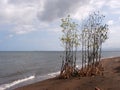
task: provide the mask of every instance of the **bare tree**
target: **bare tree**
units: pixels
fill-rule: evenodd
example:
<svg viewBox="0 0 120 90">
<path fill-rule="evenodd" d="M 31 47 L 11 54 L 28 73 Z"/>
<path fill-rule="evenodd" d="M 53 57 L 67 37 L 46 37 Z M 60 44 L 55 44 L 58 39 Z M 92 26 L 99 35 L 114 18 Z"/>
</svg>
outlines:
<svg viewBox="0 0 120 90">
<path fill-rule="evenodd" d="M 61 69 L 60 78 L 69 78 L 75 76 L 84 76 L 101 75 L 102 73 L 102 68 L 103 68 L 100 62 L 101 58 L 102 45 L 106 40 L 108 37 L 108 25 L 104 23 L 104 20 L 105 16 L 100 14 L 99 12 L 95 12 L 91 14 L 90 14 L 87 20 L 85 20 L 83 25 L 82 26 L 82 31 L 80 35 L 79 34 L 77 28 L 77 24 L 71 20 L 70 15 L 68 15 L 68 17 L 61 20 L 62 22 L 61 26 L 63 35 L 62 34 L 61 41 L 64 48 L 64 54 L 62 58 L 62 65 Z M 80 70 L 76 69 L 76 57 L 77 49 L 79 45 L 79 44 L 81 40 L 82 46 L 82 68 Z M 79 37 L 80 36 L 82 37 Z"/>
<path fill-rule="evenodd" d="M 101 56 L 102 42 L 103 44 L 108 37 L 107 35 L 108 31 L 108 25 L 104 24 L 104 22 L 103 21 L 105 16 L 102 15 L 98 12 L 94 12 L 93 14 L 89 15 L 89 16 L 87 20 L 87 22 L 86 20 L 84 25 L 83 23 L 82 35 L 81 33 L 82 37 L 82 69 L 83 67 L 86 68 L 86 67 L 88 68 L 83 70 L 85 71 L 83 71 L 86 75 L 87 73 L 91 75 L 93 72 L 92 73 L 93 69 L 95 71 L 94 69 L 98 68 L 100 62 Z"/>
<path fill-rule="evenodd" d="M 60 76 L 63 78 L 68 78 L 74 74 L 76 65 L 76 56 L 77 48 L 79 44 L 79 36 L 77 32 L 78 32 L 77 28 L 77 24 L 74 22 L 72 22 L 72 18 L 71 20 L 70 15 L 68 15 L 68 17 L 64 19 L 61 20 L 62 22 L 61 26 L 63 30 L 62 29 L 63 34 L 61 38 L 61 41 L 63 45 L 64 49 L 64 54 L 63 58 L 61 71 Z"/>
</svg>

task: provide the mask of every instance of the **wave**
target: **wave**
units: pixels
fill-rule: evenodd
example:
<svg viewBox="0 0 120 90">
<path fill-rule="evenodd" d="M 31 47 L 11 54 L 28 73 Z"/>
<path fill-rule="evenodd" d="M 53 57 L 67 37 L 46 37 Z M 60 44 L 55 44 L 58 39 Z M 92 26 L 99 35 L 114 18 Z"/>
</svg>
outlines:
<svg viewBox="0 0 120 90">
<path fill-rule="evenodd" d="M 13 88 L 15 85 L 23 83 L 30 80 L 34 79 L 33 83 L 32 81 L 33 84 L 35 80 L 35 82 L 36 82 L 40 81 L 51 78 L 55 77 L 60 74 L 60 71 L 56 71 L 58 72 L 49 73 L 45 75 L 40 76 L 36 76 L 34 75 L 21 79 L 14 81 L 10 83 L 0 85 L 0 90 L 5 90 L 11 88 Z M 80 67 L 78 64 L 77 67 Z"/>
<path fill-rule="evenodd" d="M 58 75 L 59 75 L 60 71 L 55 72 L 51 73 L 41 76 L 37 76 L 37 77 L 34 75 L 21 79 L 14 81 L 10 83 L 0 85 L 0 90 L 5 90 L 10 88 L 16 85 L 30 80 L 35 79 L 37 81 L 36 79 L 38 79 L 38 81 L 40 81 L 50 78 L 54 77 Z"/>
<path fill-rule="evenodd" d="M 33 76 L 30 76 L 26 78 L 17 80 L 11 83 L 0 85 L 0 90 L 5 90 L 13 86 L 26 81 L 31 80 L 35 78 L 34 74 Z"/>
<path fill-rule="evenodd" d="M 48 74 L 48 76 L 54 77 L 58 75 L 59 75 L 60 71 L 56 72 Z"/>
</svg>

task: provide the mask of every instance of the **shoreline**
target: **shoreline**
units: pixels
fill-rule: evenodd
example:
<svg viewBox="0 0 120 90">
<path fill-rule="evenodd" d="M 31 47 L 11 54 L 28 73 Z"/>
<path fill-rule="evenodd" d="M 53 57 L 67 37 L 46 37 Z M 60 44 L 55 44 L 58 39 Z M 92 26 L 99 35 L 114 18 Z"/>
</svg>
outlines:
<svg viewBox="0 0 120 90">
<path fill-rule="evenodd" d="M 65 79 L 60 79 L 52 78 L 38 82 L 32 84 L 17 88 L 14 90 L 95 90 L 96 87 L 100 89 L 101 90 L 120 90 L 120 57 L 111 57 L 109 58 L 105 58 L 101 60 L 103 61 L 101 61 L 103 65 L 104 69 L 104 75 L 102 76 L 86 77 L 74 78 L 63 80 Z"/>
</svg>

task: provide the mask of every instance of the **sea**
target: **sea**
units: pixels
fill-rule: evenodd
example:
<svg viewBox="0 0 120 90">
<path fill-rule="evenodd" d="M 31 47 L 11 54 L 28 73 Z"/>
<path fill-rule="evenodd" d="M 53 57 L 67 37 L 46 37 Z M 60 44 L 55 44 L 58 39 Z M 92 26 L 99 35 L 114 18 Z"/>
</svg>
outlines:
<svg viewBox="0 0 120 90">
<path fill-rule="evenodd" d="M 61 66 L 62 64 L 62 60 L 61 56 L 65 54 L 61 51 L 0 51 L 0 90 L 12 90 L 19 87 L 30 84 L 47 79 L 52 78 L 56 76 L 60 73 Z M 108 58 L 120 56 L 120 51 L 103 51 L 102 54 L 102 58 Z M 77 52 L 77 67 L 80 68 L 81 66 L 81 52 Z"/>
</svg>

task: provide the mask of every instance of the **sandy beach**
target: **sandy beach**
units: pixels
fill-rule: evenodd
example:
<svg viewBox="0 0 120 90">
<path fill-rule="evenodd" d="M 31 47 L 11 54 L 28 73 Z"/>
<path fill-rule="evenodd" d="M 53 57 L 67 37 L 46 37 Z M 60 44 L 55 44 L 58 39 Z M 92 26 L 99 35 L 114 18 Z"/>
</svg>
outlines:
<svg viewBox="0 0 120 90">
<path fill-rule="evenodd" d="M 29 85 L 25 86 L 15 89 L 16 90 L 120 90 L 120 57 L 113 57 L 115 58 L 110 58 L 104 59 L 101 61 L 103 65 L 104 69 L 104 75 L 102 76 L 85 77 L 74 78 L 63 80 L 64 79 L 59 79 L 53 78 L 39 82 Z M 99 88 L 100 89 L 95 89 L 95 88 Z"/>
</svg>

